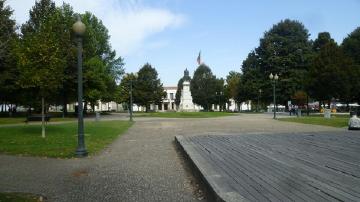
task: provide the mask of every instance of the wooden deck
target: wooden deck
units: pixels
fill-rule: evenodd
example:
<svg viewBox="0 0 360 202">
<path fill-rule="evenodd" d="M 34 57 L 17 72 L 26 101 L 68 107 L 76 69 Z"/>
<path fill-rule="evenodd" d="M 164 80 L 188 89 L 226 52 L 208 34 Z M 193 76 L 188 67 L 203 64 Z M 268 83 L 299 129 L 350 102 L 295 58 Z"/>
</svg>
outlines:
<svg viewBox="0 0 360 202">
<path fill-rule="evenodd" d="M 350 133 L 345 132 L 341 134 L 326 134 L 322 133 L 302 134 L 258 134 L 202 136 L 185 137 L 181 136 L 175 137 L 177 141 L 194 164 L 210 187 L 222 200 L 229 201 L 360 201 L 360 133 L 356 132 Z"/>
</svg>

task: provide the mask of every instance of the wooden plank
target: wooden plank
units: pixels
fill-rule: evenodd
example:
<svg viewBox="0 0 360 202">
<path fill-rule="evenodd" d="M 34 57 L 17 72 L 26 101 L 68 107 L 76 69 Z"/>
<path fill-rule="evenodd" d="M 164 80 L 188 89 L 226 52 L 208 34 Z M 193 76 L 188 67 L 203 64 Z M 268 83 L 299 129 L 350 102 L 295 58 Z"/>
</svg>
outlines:
<svg viewBox="0 0 360 202">
<path fill-rule="evenodd" d="M 326 199 L 327 201 L 331 201 L 331 198 L 329 198 L 325 195 L 319 195 L 317 191 L 313 191 L 307 187 L 303 186 L 307 184 L 305 182 L 301 183 L 301 184 L 290 178 L 293 177 L 293 176 L 287 172 L 285 167 L 279 167 L 275 169 L 273 169 L 272 162 L 268 162 L 263 164 L 261 162 L 266 162 L 267 160 L 258 156 L 253 156 L 254 152 L 253 151 L 249 157 L 249 162 L 254 161 L 254 159 L 259 159 L 259 163 L 258 161 L 257 163 L 259 168 L 266 171 L 267 170 L 271 172 L 269 173 L 264 174 L 264 176 L 269 176 L 269 177 L 273 176 L 274 180 L 278 179 L 278 181 L 283 182 L 288 182 L 287 185 L 290 189 L 294 189 L 296 194 L 297 195 L 303 198 L 306 198 L 306 201 L 310 200 L 307 195 L 311 196 L 313 200 L 316 200 L 321 201 Z M 242 151 L 237 151 L 241 153 L 241 158 L 245 158 L 246 154 L 246 150 Z"/>
<path fill-rule="evenodd" d="M 250 135 L 228 136 L 194 136 L 186 139 L 195 149 L 229 184 L 229 189 L 233 189 L 249 200 L 268 201 L 307 201 L 311 200 L 320 201 L 360 201 L 360 155 L 358 155 L 360 150 L 360 138 L 355 135 L 348 135 L 344 136 L 329 134 L 287 134 L 277 135 L 271 134 L 269 135 Z"/>
</svg>

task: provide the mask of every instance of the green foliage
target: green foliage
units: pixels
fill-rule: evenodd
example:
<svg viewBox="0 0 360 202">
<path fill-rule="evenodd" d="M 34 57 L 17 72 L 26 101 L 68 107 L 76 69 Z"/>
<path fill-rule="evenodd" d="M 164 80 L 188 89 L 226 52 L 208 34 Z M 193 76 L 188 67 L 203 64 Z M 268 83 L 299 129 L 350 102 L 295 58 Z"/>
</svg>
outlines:
<svg viewBox="0 0 360 202">
<path fill-rule="evenodd" d="M 342 44 L 342 48 L 345 54 L 349 57 L 354 61 L 354 65 L 352 66 L 350 78 L 352 86 L 351 92 L 353 97 L 352 100 L 357 102 L 360 103 L 360 90 L 359 92 L 360 86 L 360 35 L 360 27 L 358 27 L 351 33 L 345 38 Z"/>
<path fill-rule="evenodd" d="M 209 110 L 211 108 L 211 104 L 215 103 L 217 82 L 216 78 L 213 74 L 210 68 L 204 64 L 201 64 L 196 70 L 194 74 L 193 78 L 191 81 L 190 88 L 193 100 L 194 103 L 202 106 L 205 110 Z"/>
<path fill-rule="evenodd" d="M 320 101 L 325 101 L 330 102 L 331 98 L 340 99 L 347 102 L 351 101 L 351 96 L 352 86 L 351 79 L 354 65 L 350 58 L 346 57 L 340 47 L 332 40 L 326 40 L 328 41 L 323 43 L 314 59 L 311 67 L 309 73 L 310 82 L 309 83 L 309 89 L 310 95 Z"/>
<path fill-rule="evenodd" d="M 18 47 L 18 63 L 19 73 L 20 73 L 18 82 L 21 87 L 27 89 L 34 89 L 38 90 L 39 96 L 48 98 L 53 96 L 61 86 L 64 73 L 64 69 L 66 62 L 63 57 L 63 53 L 59 47 L 61 47 L 61 41 L 58 40 L 56 33 L 56 27 L 52 26 L 52 22 L 56 16 L 49 16 L 49 20 L 44 23 L 33 33 L 28 32 L 21 40 Z"/>
<path fill-rule="evenodd" d="M 50 157 L 69 158 L 74 157 L 77 141 L 77 122 L 72 122 L 74 123 L 52 124 L 47 126 L 47 138 L 42 138 L 38 135 L 42 129 L 35 125 L 26 125 L 2 127 L 0 131 L 0 152 L 8 154 L 19 154 L 33 156 L 43 156 Z M 127 130 L 131 125 L 131 123 L 126 121 L 105 121 L 101 122 L 85 122 L 85 136 L 87 149 L 90 155 L 94 155 L 101 150 L 107 145 L 111 143 L 114 139 Z"/>
<path fill-rule="evenodd" d="M 125 103 L 129 104 L 130 102 L 130 85 L 132 85 L 137 82 L 136 81 L 137 77 L 134 74 L 130 73 L 132 74 L 127 74 L 124 76 L 123 77 L 119 85 L 116 90 L 116 99 L 115 99 L 117 103 Z"/>
<path fill-rule="evenodd" d="M 315 125 L 320 125 L 336 127 L 340 128 L 348 126 L 349 117 L 333 117 L 329 119 L 327 119 L 323 117 L 300 117 L 298 118 L 281 118 L 277 120 L 283 121 L 299 123 Z"/>
<path fill-rule="evenodd" d="M 22 34 L 25 35 L 33 33 L 38 31 L 42 25 L 43 24 L 47 21 L 48 17 L 52 15 L 55 11 L 56 10 L 55 3 L 51 0 L 39 0 L 41 1 L 36 1 L 35 4 L 29 12 L 30 18 L 26 23 L 22 25 L 21 30 Z"/>
<path fill-rule="evenodd" d="M 233 71 L 230 71 L 228 75 L 227 74 L 226 83 L 227 83 L 226 90 L 229 98 L 236 99 L 236 98 L 238 94 L 240 81 L 241 81 L 241 73 Z"/>
<path fill-rule="evenodd" d="M 358 27 L 352 32 L 343 40 L 342 47 L 344 51 L 345 54 L 353 59 L 356 64 L 360 65 L 360 27 Z"/>
<path fill-rule="evenodd" d="M 0 51 L 0 101 L 5 101 L 16 102 L 16 97 L 14 96 L 18 93 L 18 89 L 16 83 L 18 72 L 16 68 L 16 60 L 14 56 L 15 48 L 18 37 L 15 32 L 16 30 L 16 26 L 15 20 L 11 19 L 13 12 L 10 7 L 4 5 L 5 1 L 4 0 L 0 0 Z"/>
<path fill-rule="evenodd" d="M 166 93 L 164 90 L 163 85 L 158 77 L 158 74 L 155 68 L 154 68 L 148 63 L 147 63 L 139 70 L 137 79 L 136 80 L 133 87 L 134 91 L 133 96 L 134 94 L 134 103 L 140 106 L 145 106 L 147 112 L 150 108 L 150 104 L 159 104 L 166 95 Z"/>
<path fill-rule="evenodd" d="M 260 46 L 256 50 L 258 61 L 259 69 L 262 76 L 262 80 L 265 81 L 262 87 L 265 92 L 265 95 L 271 95 L 271 90 L 266 86 L 271 86 L 268 77 L 271 73 L 278 74 L 280 78 L 278 82 L 277 88 L 280 93 L 277 95 L 278 102 L 285 104 L 297 90 L 305 89 L 305 80 L 307 71 L 310 65 L 312 53 L 312 48 L 309 39 L 309 35 L 308 31 L 303 24 L 297 21 L 287 19 L 275 25 L 268 31 L 260 41 Z"/>
<path fill-rule="evenodd" d="M 182 93 L 184 79 L 182 78 L 180 79 L 179 79 L 177 87 L 177 89 L 175 97 L 175 103 L 178 107 L 180 105 L 181 101 L 181 91 Z"/>
</svg>

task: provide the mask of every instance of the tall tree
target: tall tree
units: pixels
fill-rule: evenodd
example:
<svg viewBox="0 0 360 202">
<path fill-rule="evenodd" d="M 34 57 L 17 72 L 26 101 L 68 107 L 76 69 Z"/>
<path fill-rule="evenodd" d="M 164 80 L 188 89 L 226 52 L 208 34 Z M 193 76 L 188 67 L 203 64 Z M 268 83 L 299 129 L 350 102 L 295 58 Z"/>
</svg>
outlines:
<svg viewBox="0 0 360 202">
<path fill-rule="evenodd" d="M 321 101 L 328 102 L 330 105 L 330 100 L 334 98 L 337 99 L 341 99 L 345 101 L 350 101 L 351 89 L 351 85 L 349 78 L 353 64 L 351 60 L 347 57 L 344 54 L 340 47 L 332 40 L 330 40 L 322 46 L 319 51 L 314 60 L 309 72 L 310 83 L 309 87 L 311 96 Z"/>
<path fill-rule="evenodd" d="M 92 107 L 96 104 L 98 100 L 109 101 L 115 100 L 115 96 L 116 82 L 124 72 L 123 65 L 124 67 L 124 60 L 120 57 L 116 58 L 116 53 L 111 49 L 110 40 L 109 42 L 110 37 L 107 29 L 97 17 L 89 12 L 86 12 L 82 17 L 82 19 L 87 28 L 87 30 L 84 36 L 84 60 L 86 65 L 84 67 L 84 85 L 85 101 L 91 103 Z M 93 82 L 94 78 L 98 82 Z"/>
<path fill-rule="evenodd" d="M 217 83 L 216 78 L 213 74 L 211 70 L 207 65 L 203 64 L 201 64 L 196 70 L 194 73 L 193 80 L 192 78 L 190 88 L 193 100 L 194 103 L 199 105 L 203 107 L 207 111 L 211 109 L 211 104 L 215 104 L 214 99 L 216 96 L 216 87 Z"/>
<path fill-rule="evenodd" d="M 260 41 L 260 46 L 256 50 L 257 61 L 264 85 L 262 86 L 271 86 L 268 77 L 270 73 L 278 74 L 280 78 L 278 82 L 277 88 L 280 93 L 278 93 L 278 103 L 286 104 L 286 103 L 296 91 L 301 90 L 305 88 L 305 79 L 311 61 L 312 51 L 312 47 L 309 39 L 309 35 L 308 31 L 303 24 L 297 21 L 286 19 L 273 26 L 269 31 L 265 32 L 264 37 Z M 270 95 L 270 88 L 265 88 L 265 95 Z"/>
<path fill-rule="evenodd" d="M 249 53 L 247 58 L 243 61 L 242 68 L 242 75 L 240 81 L 237 86 L 237 96 L 235 97 L 238 104 L 249 100 L 253 100 L 257 98 L 257 93 L 259 89 L 264 88 L 262 89 L 269 88 L 266 84 L 268 84 L 266 76 L 261 72 L 260 65 L 260 60 L 259 58 L 253 50 L 251 53 Z M 270 92 L 270 90 L 267 91 Z"/>
<path fill-rule="evenodd" d="M 360 79 L 359 81 L 360 75 L 360 27 L 358 27 L 352 32 L 344 39 L 342 44 L 342 48 L 346 56 L 350 57 L 354 62 L 355 63 L 351 70 L 350 78 L 352 85 L 351 94 L 352 92 L 353 97 L 353 101 L 360 103 L 360 90 L 359 92 L 360 86 Z"/>
<path fill-rule="evenodd" d="M 17 40 L 17 36 L 15 32 L 16 30 L 16 26 L 15 20 L 11 19 L 12 13 L 13 15 L 13 10 L 9 6 L 5 6 L 5 0 L 0 0 L 0 52 L 0 105 L 4 102 L 15 102 L 17 93 L 16 94 L 17 88 L 16 82 L 18 73 L 16 67 L 16 61 L 14 57 L 14 52 Z M 4 110 L 2 105 L 2 111 Z"/>
<path fill-rule="evenodd" d="M 39 25 L 38 29 L 34 32 L 29 32 L 23 37 L 19 46 L 18 53 L 19 83 L 22 88 L 32 90 L 36 92 L 35 96 L 42 99 L 42 119 L 43 125 L 42 136 L 45 137 L 44 115 L 45 107 L 45 100 L 52 99 L 61 86 L 64 74 L 64 68 L 66 64 L 66 61 L 63 56 L 63 52 L 61 50 L 61 41 L 59 41 L 56 35 L 56 26 L 53 26 L 53 21 L 56 21 L 56 15 L 51 15 Z"/>
<path fill-rule="evenodd" d="M 136 82 L 134 86 L 134 103 L 135 103 L 141 106 L 145 106 L 146 108 L 146 112 L 148 112 L 150 108 L 150 104 L 159 104 L 166 95 L 166 93 L 164 90 L 163 85 L 158 77 L 158 74 L 155 68 L 154 68 L 148 63 L 147 63 L 139 70 L 138 75 Z"/>
<path fill-rule="evenodd" d="M 356 64 L 360 65 L 360 27 L 358 27 L 345 38 L 342 43 L 342 47 L 344 51 L 345 54 L 353 59 Z"/>
<path fill-rule="evenodd" d="M 240 82 L 241 77 L 241 73 L 234 71 L 230 71 L 226 78 L 227 88 L 229 92 L 229 97 L 233 99 L 235 99 L 237 95 L 238 91 L 238 86 Z"/>
<path fill-rule="evenodd" d="M 39 0 L 41 1 L 36 1 L 35 4 L 29 12 L 29 16 L 30 16 L 29 20 L 24 24 L 22 25 L 21 30 L 22 34 L 24 35 L 36 32 L 40 30 L 40 28 L 45 22 L 48 18 L 50 16 L 55 12 L 56 8 L 55 3 L 51 0 Z"/>
</svg>

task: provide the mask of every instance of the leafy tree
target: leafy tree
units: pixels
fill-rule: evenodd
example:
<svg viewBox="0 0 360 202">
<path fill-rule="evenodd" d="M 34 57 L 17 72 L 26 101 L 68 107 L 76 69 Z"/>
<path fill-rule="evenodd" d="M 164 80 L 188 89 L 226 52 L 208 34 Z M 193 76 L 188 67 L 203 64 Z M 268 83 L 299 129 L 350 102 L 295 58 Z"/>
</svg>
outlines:
<svg viewBox="0 0 360 202">
<path fill-rule="evenodd" d="M 266 86 L 271 86 L 268 77 L 270 73 L 278 74 L 280 78 L 278 82 L 277 88 L 280 93 L 277 94 L 278 103 L 286 104 L 286 103 L 297 90 L 301 90 L 305 88 L 305 78 L 311 62 L 312 56 L 312 47 L 309 39 L 309 35 L 308 31 L 303 24 L 297 21 L 286 19 L 273 26 L 269 31 L 265 32 L 264 37 L 260 41 L 260 46 L 256 50 L 255 56 L 259 70 L 262 76 L 260 80 L 266 88 L 263 88 L 265 95 L 271 95 L 271 90 Z"/>
<path fill-rule="evenodd" d="M 181 101 L 181 91 L 182 93 L 184 79 L 182 78 L 180 79 L 179 80 L 177 85 L 177 89 L 175 97 L 175 103 L 178 107 L 180 105 Z"/>
<path fill-rule="evenodd" d="M 258 90 L 262 88 L 265 89 L 268 82 L 265 80 L 264 75 L 261 71 L 260 66 L 259 60 L 260 60 L 254 51 L 250 53 L 249 53 L 247 58 L 243 62 L 242 67 L 242 71 L 243 73 L 239 82 L 238 83 L 237 88 L 237 92 L 238 92 L 235 98 L 238 104 L 249 100 L 254 100 L 258 96 L 257 94 Z M 267 91 L 270 92 L 270 90 Z"/>
<path fill-rule="evenodd" d="M 323 32 L 319 33 L 317 38 L 313 43 L 313 49 L 315 52 L 319 52 L 325 45 L 329 43 L 333 43 L 335 42 L 334 39 L 332 39 L 329 32 Z"/>
<path fill-rule="evenodd" d="M 228 103 L 229 99 L 229 96 L 226 91 L 225 80 L 222 78 L 218 79 L 216 79 L 216 83 L 215 90 L 216 90 L 214 99 L 212 103 L 218 105 L 219 105 L 219 111 L 221 111 L 225 109 L 225 104 Z"/>
<path fill-rule="evenodd" d="M 98 18 L 89 12 L 86 12 L 82 17 L 82 19 L 87 28 L 83 39 L 84 47 L 84 60 L 86 65 L 84 65 L 84 92 L 86 96 L 84 97 L 86 102 L 90 102 L 93 107 L 96 104 L 98 100 L 107 101 L 111 101 L 115 100 L 116 82 L 124 72 L 123 68 L 124 64 L 123 59 L 120 57 L 116 58 L 116 53 L 111 48 L 109 41 L 110 37 L 107 29 Z"/>
<path fill-rule="evenodd" d="M 136 83 L 137 77 L 135 74 L 131 73 L 132 74 L 127 74 L 124 76 L 122 78 L 120 83 L 117 87 L 116 93 L 116 97 L 115 101 L 118 103 L 127 103 L 128 106 L 130 102 L 130 86 L 132 83 L 133 87 L 134 87 Z"/>
<path fill-rule="evenodd" d="M 320 101 L 327 101 L 330 105 L 330 100 L 333 98 L 337 99 L 341 99 L 347 102 L 351 100 L 351 83 L 349 78 L 353 65 L 352 61 L 346 57 L 338 45 L 332 40 L 331 40 L 320 48 L 319 52 L 315 58 L 309 72 L 310 84 L 310 92 L 312 96 Z"/>
<path fill-rule="evenodd" d="M 344 51 L 345 54 L 353 59 L 356 64 L 360 65 L 360 27 L 358 27 L 352 32 L 343 40 L 342 47 Z"/>
<path fill-rule="evenodd" d="M 196 70 L 190 84 L 190 88 L 193 100 L 193 102 L 203 107 L 207 111 L 211 109 L 211 104 L 215 104 L 214 99 L 216 96 L 216 87 L 217 83 L 216 78 L 213 74 L 211 70 L 207 65 L 203 64 L 201 64 Z"/>
<path fill-rule="evenodd" d="M 161 103 L 162 99 L 166 96 L 166 92 L 164 90 L 163 85 L 158 77 L 158 74 L 155 68 L 154 68 L 148 63 L 147 63 L 139 70 L 138 75 L 136 82 L 134 86 L 134 103 L 135 103 L 141 106 L 145 106 L 146 108 L 146 112 L 148 112 L 150 108 L 150 104 L 157 104 Z"/>
<path fill-rule="evenodd" d="M 52 15 L 55 12 L 56 8 L 55 3 L 51 0 L 39 0 L 41 1 L 36 1 L 35 4 L 29 12 L 30 19 L 24 24 L 22 25 L 21 30 L 22 34 L 25 35 L 29 33 L 30 34 L 39 31 L 41 26 L 47 21 L 48 17 Z"/>
<path fill-rule="evenodd" d="M 360 27 L 358 27 L 344 39 L 342 44 L 342 48 L 346 56 L 350 57 L 354 62 L 355 63 L 351 69 L 350 77 L 350 81 L 352 85 L 351 93 L 352 95 L 352 101 L 356 101 L 356 102 L 360 103 L 360 90 L 359 92 L 360 86 L 360 79 L 359 81 L 360 75 Z"/>
<path fill-rule="evenodd" d="M 17 40 L 15 21 L 11 17 L 14 11 L 9 7 L 4 5 L 5 1 L 4 0 L 0 0 L 0 52 L 0 103 L 5 102 L 16 102 L 16 96 L 18 93 L 18 89 L 16 83 L 18 73 L 16 67 L 16 61 L 14 56 L 14 52 Z M 1 110 L 3 111 L 3 107 Z"/>
<path fill-rule="evenodd" d="M 229 97 L 233 99 L 235 99 L 238 93 L 238 87 L 240 82 L 241 76 L 240 72 L 230 71 L 226 78 L 227 88 L 229 92 Z"/>
<path fill-rule="evenodd" d="M 61 47 L 61 41 L 59 41 L 56 35 L 56 27 L 53 26 L 52 22 L 56 16 L 49 16 L 48 20 L 43 22 L 36 31 L 31 33 L 29 32 L 22 38 L 17 51 L 18 55 L 19 81 L 18 82 L 22 88 L 32 90 L 37 98 L 41 98 L 42 102 L 43 125 L 42 136 L 45 137 L 44 116 L 45 107 L 43 102 L 47 99 L 52 99 L 61 86 L 64 73 L 64 69 L 66 62 L 63 56 L 63 53 L 59 47 Z"/>
</svg>

